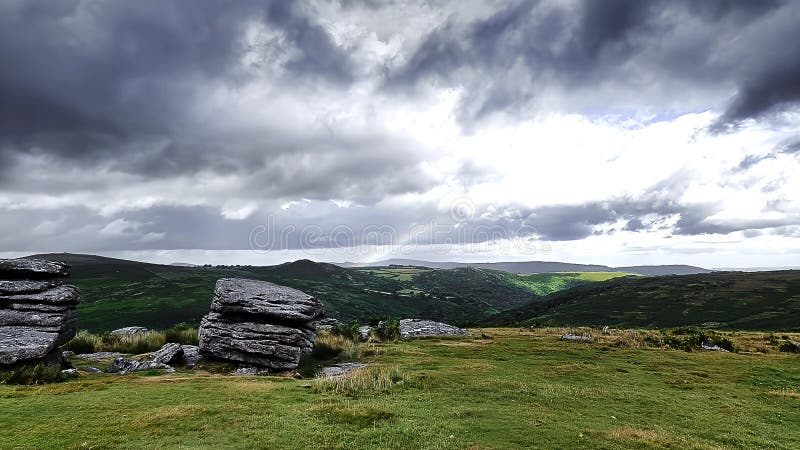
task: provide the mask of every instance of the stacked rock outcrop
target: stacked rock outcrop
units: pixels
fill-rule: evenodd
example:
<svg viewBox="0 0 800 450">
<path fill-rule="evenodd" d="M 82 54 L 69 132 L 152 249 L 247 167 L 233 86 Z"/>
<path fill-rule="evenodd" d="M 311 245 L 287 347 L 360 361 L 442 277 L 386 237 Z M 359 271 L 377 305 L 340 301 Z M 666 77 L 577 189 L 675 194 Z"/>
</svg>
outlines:
<svg viewBox="0 0 800 450">
<path fill-rule="evenodd" d="M 216 285 L 210 313 L 203 318 L 199 332 L 199 346 L 202 353 L 226 360 L 278 370 L 290 370 L 296 368 L 302 356 L 312 350 L 315 337 L 312 321 L 323 314 L 323 305 L 315 298 L 299 290 L 262 281 L 236 278 L 219 279 Z"/>
<path fill-rule="evenodd" d="M 64 280 L 69 274 L 69 267 L 66 263 L 29 259 L 0 260 L 0 366 L 41 360 L 51 354 L 56 355 L 55 349 L 73 338 L 76 332 L 76 308 L 80 298 L 79 291 L 75 286 L 64 284 Z"/>
</svg>

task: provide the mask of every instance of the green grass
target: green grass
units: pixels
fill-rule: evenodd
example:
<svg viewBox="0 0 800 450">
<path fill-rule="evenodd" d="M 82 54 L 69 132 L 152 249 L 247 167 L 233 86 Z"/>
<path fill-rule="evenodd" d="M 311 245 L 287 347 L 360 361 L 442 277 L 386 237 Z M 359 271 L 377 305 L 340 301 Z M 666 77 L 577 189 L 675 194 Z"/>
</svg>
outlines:
<svg viewBox="0 0 800 450">
<path fill-rule="evenodd" d="M 168 375 L 96 375 L 45 386 L 0 386 L 0 448 L 268 448 L 379 449 L 644 448 L 707 449 L 800 448 L 800 379 L 798 355 L 773 351 L 766 353 L 727 353 L 639 348 L 611 345 L 621 338 L 637 341 L 624 333 L 604 335 L 600 330 L 585 330 L 598 338 L 593 343 L 564 342 L 558 338 L 565 329 L 486 329 L 491 338 L 433 338 L 378 345 L 381 351 L 365 359 L 372 367 L 352 380 L 323 386 L 312 380 L 296 380 L 289 377 L 238 377 L 200 372 L 180 372 Z M 725 333 L 743 350 L 760 345 L 775 348 L 764 333 Z"/>
<path fill-rule="evenodd" d="M 526 288 L 536 295 L 541 296 L 545 296 L 554 292 L 566 289 L 583 284 L 594 282 L 603 281 L 625 276 L 631 276 L 631 274 L 616 272 L 558 272 L 556 273 L 520 274 L 510 274 L 506 275 L 507 279 L 515 284 Z"/>
</svg>

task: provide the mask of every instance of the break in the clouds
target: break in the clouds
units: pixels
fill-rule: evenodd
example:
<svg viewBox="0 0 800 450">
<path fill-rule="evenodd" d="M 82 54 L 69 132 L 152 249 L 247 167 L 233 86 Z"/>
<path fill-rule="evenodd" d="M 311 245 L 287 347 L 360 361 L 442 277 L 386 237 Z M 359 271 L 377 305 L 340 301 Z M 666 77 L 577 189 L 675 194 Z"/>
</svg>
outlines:
<svg viewBox="0 0 800 450">
<path fill-rule="evenodd" d="M 248 250 L 258 241 L 282 249 L 331 248 L 392 243 L 447 250 L 447 257 L 463 256 L 467 244 L 482 244 L 475 253 L 493 259 L 532 257 L 531 248 L 485 246 L 498 240 L 536 242 L 539 257 L 614 262 L 687 262 L 723 258 L 717 265 L 747 265 L 756 248 L 784 264 L 800 252 L 800 132 L 800 26 L 800 3 L 787 1 L 709 0 L 700 2 L 649 0 L 470 2 L 373 2 L 203 1 L 199 2 L 10 1 L 0 5 L 0 251 L 142 252 L 179 249 Z"/>
</svg>

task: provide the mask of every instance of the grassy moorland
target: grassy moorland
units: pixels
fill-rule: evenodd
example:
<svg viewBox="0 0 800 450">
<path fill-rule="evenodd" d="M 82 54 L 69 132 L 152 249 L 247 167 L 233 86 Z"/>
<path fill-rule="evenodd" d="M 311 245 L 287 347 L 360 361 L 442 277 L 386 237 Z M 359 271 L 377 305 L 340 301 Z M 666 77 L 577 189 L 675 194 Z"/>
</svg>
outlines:
<svg viewBox="0 0 800 450">
<path fill-rule="evenodd" d="M 472 338 L 436 338 L 376 344 L 365 360 L 372 365 L 343 380 L 321 381 L 284 376 L 238 377 L 201 371 L 159 375 L 85 375 L 77 380 L 40 386 L 0 386 L 0 448 L 315 448 L 450 449 L 571 448 L 800 449 L 800 374 L 797 370 L 800 355 L 778 352 L 777 345 L 785 336 L 749 332 L 723 333 L 741 352 L 688 351 L 649 347 L 664 332 L 575 330 L 593 336 L 593 343 L 569 342 L 558 339 L 564 329 L 487 329 Z"/>
<path fill-rule="evenodd" d="M 492 319 L 494 323 L 513 323 L 525 325 L 584 325 L 628 327 L 654 327 L 701 326 L 729 329 L 774 330 L 797 329 L 800 325 L 800 271 L 787 270 L 764 272 L 719 272 L 706 274 L 650 277 L 627 277 L 583 285 L 557 292 L 519 308 L 503 312 Z"/>
<path fill-rule="evenodd" d="M 66 261 L 72 265 L 70 281 L 81 289 L 82 301 L 79 307 L 79 328 L 95 331 L 106 331 L 129 325 L 138 325 L 150 328 L 166 328 L 180 322 L 196 325 L 208 309 L 216 280 L 225 277 L 242 277 L 274 282 L 294 287 L 316 296 L 325 304 L 327 315 L 342 320 L 358 320 L 365 322 L 386 316 L 405 317 L 422 317 L 456 323 L 474 322 L 491 314 L 525 305 L 542 294 L 573 285 L 607 278 L 602 274 L 550 274 L 538 281 L 535 275 L 517 275 L 505 272 L 466 268 L 435 270 L 423 268 L 393 266 L 380 268 L 348 269 L 332 265 L 303 260 L 275 266 L 180 267 L 151 264 L 86 255 L 56 254 L 41 257 Z"/>
</svg>

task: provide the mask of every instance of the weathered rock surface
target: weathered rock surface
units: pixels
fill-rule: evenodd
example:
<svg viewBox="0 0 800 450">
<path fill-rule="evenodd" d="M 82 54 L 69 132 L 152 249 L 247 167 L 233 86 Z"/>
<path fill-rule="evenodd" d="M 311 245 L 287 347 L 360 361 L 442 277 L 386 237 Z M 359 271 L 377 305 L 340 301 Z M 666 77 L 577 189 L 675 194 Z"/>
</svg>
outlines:
<svg viewBox="0 0 800 450">
<path fill-rule="evenodd" d="M 65 263 L 61 262 L 31 259 L 0 259 L 0 278 L 7 280 L 32 279 L 46 279 L 67 277 L 69 274 L 69 265 Z"/>
<path fill-rule="evenodd" d="M 364 325 L 366 326 L 361 326 L 358 328 L 358 332 L 362 339 L 366 339 L 368 338 L 371 331 L 372 331 L 372 327 L 370 326 Z"/>
<path fill-rule="evenodd" d="M 312 324 L 313 328 L 317 330 L 329 330 L 334 327 L 340 325 L 340 323 L 337 319 L 333 318 L 325 318 L 314 321 Z"/>
<path fill-rule="evenodd" d="M 180 356 L 179 362 L 188 368 L 192 368 L 197 364 L 203 359 L 198 346 L 188 345 L 182 345 L 181 348 L 182 352 Z"/>
<path fill-rule="evenodd" d="M 296 368 L 302 356 L 312 350 L 315 337 L 311 321 L 323 314 L 323 306 L 317 299 L 293 288 L 255 280 L 224 278 L 217 282 L 209 314 L 203 318 L 199 332 L 199 346 L 201 352 L 217 358 L 275 370 L 288 370 Z"/>
<path fill-rule="evenodd" d="M 47 280 L 43 281 L 37 280 L 0 280 L 0 294 L 20 294 L 40 292 L 63 284 L 63 280 Z"/>
<path fill-rule="evenodd" d="M 361 368 L 365 367 L 369 364 L 363 363 L 341 363 L 326 367 L 325 367 L 319 372 L 318 377 L 323 378 L 330 378 L 343 376 L 352 371 Z"/>
<path fill-rule="evenodd" d="M 81 297 L 76 287 L 64 284 L 60 278 L 68 275 L 68 266 L 62 263 L 36 260 L 0 260 L 0 365 L 11 365 L 21 362 L 28 362 L 45 358 L 59 346 L 65 344 L 76 335 L 76 307 Z"/>
<path fill-rule="evenodd" d="M 322 304 L 315 298 L 296 289 L 262 281 L 237 278 L 224 278 L 217 281 L 211 308 L 212 312 L 238 314 L 245 313 L 283 321 L 300 322 L 304 323 L 309 322 L 321 315 L 323 310 Z"/>
<path fill-rule="evenodd" d="M 154 353 L 153 352 L 152 361 L 156 363 L 169 364 L 177 360 L 182 356 L 183 352 L 181 345 L 176 343 L 167 343 Z"/>
<path fill-rule="evenodd" d="M 138 326 L 128 326 L 130 327 L 125 327 L 111 331 L 110 334 L 119 335 L 126 335 L 142 333 L 149 331 L 147 328 Z"/>
<path fill-rule="evenodd" d="M 402 319 L 399 323 L 400 335 L 404 338 L 425 336 L 448 335 L 470 335 L 469 331 L 447 324 L 428 320 L 414 319 Z"/>
<path fill-rule="evenodd" d="M 125 358 L 117 358 L 112 363 L 108 369 L 108 373 L 118 373 L 125 374 L 133 372 L 149 370 L 155 369 L 164 370 L 169 373 L 175 372 L 175 369 L 166 364 L 152 361 L 137 361 L 133 359 Z"/>
<path fill-rule="evenodd" d="M 199 339 L 201 351 L 222 359 L 256 365 L 278 370 L 287 370 L 296 368 L 302 355 L 312 351 L 315 335 L 310 329 L 255 322 L 253 317 L 232 317 L 216 313 L 210 313 L 202 320 Z"/>
</svg>

